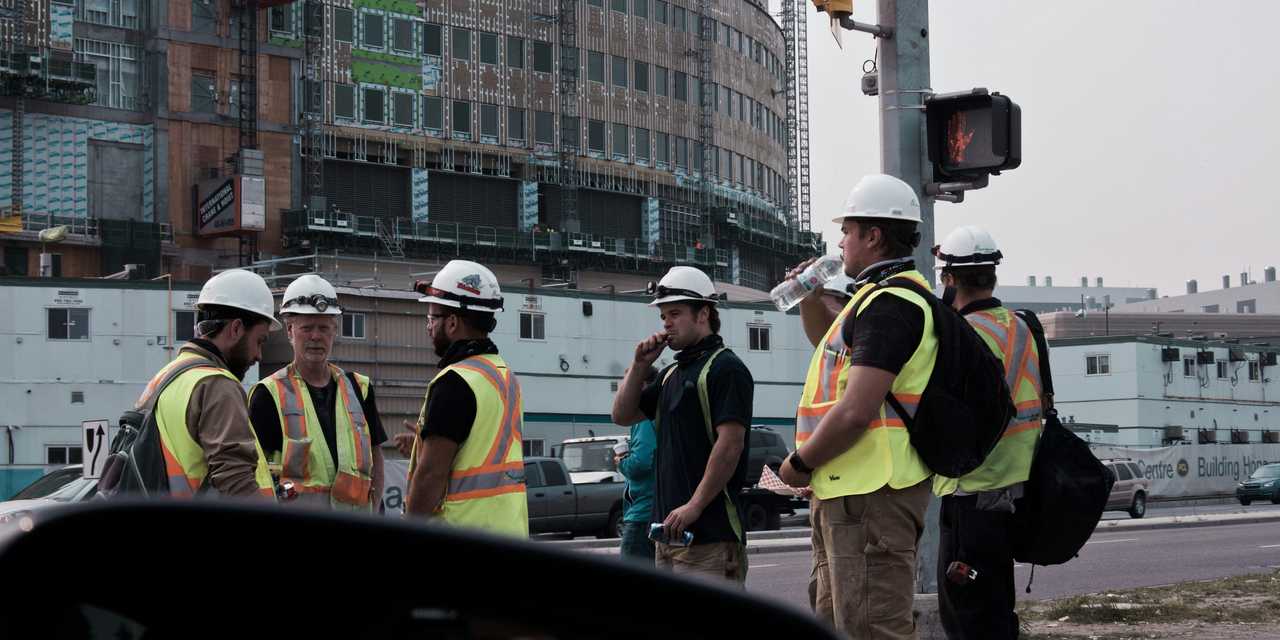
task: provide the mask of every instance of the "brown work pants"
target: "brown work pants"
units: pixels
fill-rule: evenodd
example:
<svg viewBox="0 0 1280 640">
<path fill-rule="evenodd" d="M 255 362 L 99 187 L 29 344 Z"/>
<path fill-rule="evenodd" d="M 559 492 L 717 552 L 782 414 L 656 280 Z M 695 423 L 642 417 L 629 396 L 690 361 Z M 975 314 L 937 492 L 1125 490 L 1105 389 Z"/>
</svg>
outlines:
<svg viewBox="0 0 1280 640">
<path fill-rule="evenodd" d="M 925 513 L 930 498 L 931 482 L 925 481 L 911 487 L 895 490 L 887 486 L 868 494 L 812 501 L 812 549 L 816 587 L 814 607 L 817 616 L 850 637 L 862 640 L 915 639 L 913 612 L 917 543 L 923 530 Z"/>
<path fill-rule="evenodd" d="M 685 547 L 673 546 L 661 543 L 655 543 L 655 563 L 657 567 L 692 577 L 703 577 L 729 581 L 745 587 L 748 562 L 745 547 L 736 542 L 716 542 Z"/>
</svg>

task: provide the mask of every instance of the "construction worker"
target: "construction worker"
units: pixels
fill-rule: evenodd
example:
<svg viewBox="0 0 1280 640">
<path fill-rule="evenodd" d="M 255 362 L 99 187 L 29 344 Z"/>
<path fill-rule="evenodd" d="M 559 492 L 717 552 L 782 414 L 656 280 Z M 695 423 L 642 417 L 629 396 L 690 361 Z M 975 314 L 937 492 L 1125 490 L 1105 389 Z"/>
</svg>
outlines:
<svg viewBox="0 0 1280 640">
<path fill-rule="evenodd" d="M 279 465 L 279 484 L 292 483 L 299 504 L 351 511 L 370 512 L 381 503 L 383 480 L 381 444 L 387 440 L 379 415 L 370 378 L 355 372 L 346 372 L 328 361 L 342 314 L 333 286 L 318 275 L 309 274 L 298 277 L 286 288 L 280 311 L 294 355 L 292 362 L 255 385 L 250 392 L 250 416 L 263 450 L 268 459 Z"/>
<path fill-rule="evenodd" d="M 1025 323 L 993 296 L 1002 254 L 990 235 L 980 228 L 968 226 L 955 229 L 934 252 L 945 290 L 944 299 L 967 319 L 1001 362 L 1017 413 L 1007 426 L 1003 438 L 977 469 L 958 479 L 935 475 L 932 488 L 941 499 L 938 577 L 940 614 L 947 637 L 954 640 L 1013 639 L 1019 635 L 1010 529 L 1015 499 L 1022 496 L 1022 483 L 1027 480 L 1041 429 L 1042 400 L 1038 350 L 1032 333 Z"/>
<path fill-rule="evenodd" d="M 207 492 L 228 496 L 255 496 L 274 500 L 275 490 L 267 463 L 248 418 L 245 390 L 240 383 L 248 369 L 258 362 L 268 332 L 281 328 L 274 316 L 274 301 L 265 280 L 253 272 L 235 269 L 216 274 L 203 285 L 196 305 L 201 316 L 195 330 L 197 337 L 182 346 L 177 357 L 154 376 L 135 406 L 142 408 L 154 400 L 153 413 L 157 429 L 143 431 L 131 449 L 143 487 L 131 486 L 132 474 L 124 474 L 124 491 L 143 489 L 152 494 L 163 493 L 176 497 L 188 497 Z"/>
<path fill-rule="evenodd" d="M 503 308 L 503 298 L 495 275 L 483 265 L 464 260 L 451 260 L 435 276 L 428 287 L 416 287 L 426 295 L 419 301 L 428 303 L 427 325 L 439 363 L 439 373 L 431 380 L 414 433 L 397 436 L 397 447 L 409 451 L 410 465 L 407 478 L 406 513 L 427 516 L 438 515 L 445 523 L 523 537 L 529 534 L 521 436 L 523 424 L 522 398 L 519 383 L 488 336 L 497 325 L 496 313 Z"/>
<path fill-rule="evenodd" d="M 931 377 L 938 349 L 929 302 L 919 294 L 901 287 L 876 288 L 876 283 L 903 277 L 929 287 L 910 255 L 919 242 L 920 211 L 918 198 L 911 186 L 889 175 L 865 176 L 852 190 L 839 217 L 843 236 L 841 243 L 845 274 L 854 274 L 854 292 L 848 304 L 835 316 L 818 296 L 810 295 L 802 302 L 801 315 L 817 313 L 828 328 L 812 359 L 797 414 L 796 451 L 783 462 L 779 476 L 792 487 L 810 487 L 813 493 L 813 572 L 816 578 L 816 613 L 839 631 L 857 638 L 914 638 L 913 607 L 916 549 L 930 495 L 929 470 L 910 444 L 907 430 L 885 398 L 890 391 L 910 411 Z"/>
<path fill-rule="evenodd" d="M 656 297 L 649 306 L 658 306 L 664 329 L 638 343 L 632 364 L 619 387 L 612 409 L 613 423 L 626 426 L 653 419 L 657 436 L 652 524 L 661 523 L 662 532 L 655 544 L 655 565 L 680 573 L 726 579 L 743 586 L 748 566 L 745 535 L 739 493 L 745 481 L 748 451 L 746 439 L 753 408 L 753 378 L 741 360 L 725 346 L 719 332 L 718 298 L 711 279 L 699 269 L 680 265 L 672 268 L 651 291 Z M 645 373 L 667 346 L 677 352 L 674 363 L 662 371 L 654 382 L 645 385 Z M 692 533 L 691 545 L 684 546 L 684 532 Z"/>
</svg>

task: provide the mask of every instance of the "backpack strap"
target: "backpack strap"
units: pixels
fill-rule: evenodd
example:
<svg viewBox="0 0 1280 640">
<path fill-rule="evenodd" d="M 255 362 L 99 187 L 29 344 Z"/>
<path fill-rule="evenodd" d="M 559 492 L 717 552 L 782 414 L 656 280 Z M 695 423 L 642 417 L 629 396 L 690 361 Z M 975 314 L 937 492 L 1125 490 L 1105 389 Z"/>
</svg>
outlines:
<svg viewBox="0 0 1280 640">
<path fill-rule="evenodd" d="M 144 403 L 134 411 L 149 413 L 153 412 L 159 398 L 166 387 L 182 374 L 192 369 L 203 366 L 218 366 L 212 361 L 203 357 L 195 357 L 174 367 L 157 383 L 154 390 Z"/>
<path fill-rule="evenodd" d="M 722 346 L 711 354 L 699 375 L 697 382 L 697 388 L 707 436 L 713 447 L 716 439 L 715 425 L 712 424 L 708 388 L 708 379 L 709 373 L 716 358 L 728 349 Z M 730 525 L 741 544 L 746 544 L 745 533 L 741 520 L 726 486 L 722 492 L 725 498 L 724 503 Z M 749 447 L 750 425 L 744 425 L 747 431 L 746 435 Z"/>
<path fill-rule="evenodd" d="M 849 316 L 855 320 L 862 307 L 877 290 L 894 287 L 911 291 L 922 297 L 925 302 L 930 308 L 930 313 L 935 314 L 934 326 L 938 326 L 936 319 L 936 296 L 926 288 L 908 277 L 893 276 L 873 284 L 873 289 L 861 297 Z M 897 413 L 903 421 L 904 425 L 910 427 L 914 419 L 890 390 L 886 395 L 886 401 Z"/>
<path fill-rule="evenodd" d="M 1026 309 L 1015 310 L 1015 315 L 1025 323 L 1032 334 L 1038 352 L 1043 402 L 1046 413 L 1046 416 L 1051 410 L 1056 417 L 1057 412 L 1053 405 L 1054 394 L 1049 357 L 1049 350 L 1043 327 L 1034 312 Z"/>
</svg>

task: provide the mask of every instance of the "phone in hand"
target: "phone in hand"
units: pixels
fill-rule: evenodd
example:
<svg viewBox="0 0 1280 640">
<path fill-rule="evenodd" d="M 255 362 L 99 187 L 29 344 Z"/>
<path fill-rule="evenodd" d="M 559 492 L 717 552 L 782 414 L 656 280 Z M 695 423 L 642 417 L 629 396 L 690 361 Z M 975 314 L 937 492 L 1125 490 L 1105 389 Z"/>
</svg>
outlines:
<svg viewBox="0 0 1280 640">
<path fill-rule="evenodd" d="M 649 539 L 655 542 L 681 547 L 688 546 L 692 543 L 694 536 L 691 531 L 685 530 L 680 540 L 676 541 L 669 540 L 664 523 L 651 523 L 648 535 Z"/>
</svg>

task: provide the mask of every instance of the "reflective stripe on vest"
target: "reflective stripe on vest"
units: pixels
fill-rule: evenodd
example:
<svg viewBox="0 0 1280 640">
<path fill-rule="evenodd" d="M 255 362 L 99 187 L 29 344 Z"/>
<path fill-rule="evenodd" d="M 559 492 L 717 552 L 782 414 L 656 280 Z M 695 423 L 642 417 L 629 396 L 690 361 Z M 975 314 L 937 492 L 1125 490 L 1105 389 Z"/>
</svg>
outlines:
<svg viewBox="0 0 1280 640">
<path fill-rule="evenodd" d="M 440 371 L 428 387 L 428 394 L 440 376 L 451 371 L 462 377 L 476 397 L 476 416 L 469 435 L 454 457 L 445 497 L 440 509 L 443 520 L 451 524 L 519 536 L 528 536 L 528 519 L 521 440 L 522 422 L 522 399 L 518 381 L 500 357 L 492 354 L 467 358 Z M 416 471 L 418 440 L 415 440 L 409 471 L 410 480 Z M 424 401 L 419 423 L 424 420 L 427 406 Z"/>
<path fill-rule="evenodd" d="M 164 388 L 155 406 L 154 415 L 160 437 L 171 496 L 185 498 L 192 497 L 204 487 L 208 474 L 208 466 L 202 446 L 193 439 L 186 421 L 187 409 L 197 384 L 210 376 L 223 375 L 239 384 L 239 380 L 228 371 L 210 363 L 210 366 L 197 366 L 182 373 Z M 264 456 L 255 434 L 254 443 L 258 459 L 255 471 L 255 479 L 260 495 L 275 498 L 274 485 Z M 204 357 L 192 352 L 183 352 L 153 378 L 138 401 L 138 406 L 143 406 L 167 373 L 180 362 Z M 252 431 L 251 425 L 246 425 Z"/>
<path fill-rule="evenodd" d="M 345 371 L 330 364 L 330 373 L 339 392 L 334 413 L 337 460 L 331 458 L 324 430 L 319 427 L 318 418 L 310 392 L 292 364 L 278 370 L 261 384 L 271 396 L 278 411 L 283 431 L 280 479 L 294 482 L 302 500 L 309 503 L 324 502 L 337 509 L 368 511 L 374 506 L 371 494 L 372 446 L 367 421 L 360 399 L 367 397 L 369 381 L 367 377 L 356 374 L 361 389 L 358 395 Z"/>
<path fill-rule="evenodd" d="M 1012 311 L 1001 307 L 966 314 L 966 319 L 996 356 L 1002 361 L 1016 411 L 1001 440 L 979 468 L 958 479 L 935 475 L 934 492 L 938 495 L 948 495 L 958 490 L 970 493 L 1000 489 L 1025 481 L 1028 477 L 1035 447 L 1041 430 L 1041 385 L 1038 354 L 1031 331 Z"/>
<path fill-rule="evenodd" d="M 873 283 L 860 288 L 836 317 L 813 355 L 797 412 L 796 448 L 802 446 L 812 435 L 823 418 L 845 393 L 850 368 L 849 351 L 842 334 L 844 322 L 863 297 L 869 295 L 868 303 L 878 295 L 895 295 L 920 308 L 923 314 L 923 331 L 920 343 L 893 382 L 891 391 L 913 417 L 922 393 L 930 378 L 937 355 L 937 339 L 934 331 L 931 307 L 917 293 L 898 287 L 887 287 L 877 290 Z M 896 489 L 914 486 L 932 474 L 912 447 L 902 418 L 890 404 L 882 402 L 878 415 L 853 445 L 830 462 L 815 469 L 811 482 L 815 495 L 821 499 L 870 493 L 886 485 Z M 927 280 L 917 271 L 909 271 L 894 277 L 907 277 L 928 288 Z"/>
</svg>

